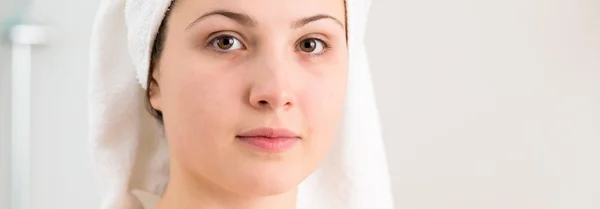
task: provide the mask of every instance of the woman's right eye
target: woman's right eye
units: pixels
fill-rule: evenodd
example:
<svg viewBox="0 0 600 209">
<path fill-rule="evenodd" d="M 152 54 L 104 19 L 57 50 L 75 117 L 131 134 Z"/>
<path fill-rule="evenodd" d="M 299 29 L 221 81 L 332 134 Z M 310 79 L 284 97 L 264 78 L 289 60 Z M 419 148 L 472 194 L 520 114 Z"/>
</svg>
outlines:
<svg viewBox="0 0 600 209">
<path fill-rule="evenodd" d="M 232 36 L 219 36 L 211 41 L 211 46 L 215 48 L 216 50 L 221 51 L 231 51 L 243 48 L 243 46 L 241 42 L 236 38 Z"/>
</svg>

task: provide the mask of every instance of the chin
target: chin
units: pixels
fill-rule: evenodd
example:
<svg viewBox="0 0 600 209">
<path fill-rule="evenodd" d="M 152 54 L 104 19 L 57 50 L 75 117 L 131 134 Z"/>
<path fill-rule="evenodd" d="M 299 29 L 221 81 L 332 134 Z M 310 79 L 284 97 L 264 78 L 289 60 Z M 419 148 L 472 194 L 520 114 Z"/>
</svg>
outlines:
<svg viewBox="0 0 600 209">
<path fill-rule="evenodd" d="M 294 170 L 292 166 L 263 165 L 252 168 L 250 166 L 244 170 L 237 172 L 237 177 L 233 182 L 232 189 L 241 194 L 252 196 L 271 196 L 286 193 L 295 190 L 302 180 L 307 176 L 297 166 Z"/>
</svg>

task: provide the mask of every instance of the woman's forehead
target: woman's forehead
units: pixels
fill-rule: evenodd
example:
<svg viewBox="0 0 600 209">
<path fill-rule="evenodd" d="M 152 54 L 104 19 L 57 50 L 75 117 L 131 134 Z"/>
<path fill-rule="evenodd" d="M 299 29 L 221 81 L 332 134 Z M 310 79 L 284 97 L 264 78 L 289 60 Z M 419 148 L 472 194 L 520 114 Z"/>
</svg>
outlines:
<svg viewBox="0 0 600 209">
<path fill-rule="evenodd" d="M 345 0 L 177 0 L 177 5 L 173 12 L 178 13 L 183 17 L 181 21 L 187 20 L 191 23 L 203 15 L 216 11 L 226 11 L 247 16 L 257 24 L 265 24 L 279 22 L 294 22 L 301 19 L 317 15 L 323 15 L 330 16 L 344 23 L 345 15 Z"/>
</svg>

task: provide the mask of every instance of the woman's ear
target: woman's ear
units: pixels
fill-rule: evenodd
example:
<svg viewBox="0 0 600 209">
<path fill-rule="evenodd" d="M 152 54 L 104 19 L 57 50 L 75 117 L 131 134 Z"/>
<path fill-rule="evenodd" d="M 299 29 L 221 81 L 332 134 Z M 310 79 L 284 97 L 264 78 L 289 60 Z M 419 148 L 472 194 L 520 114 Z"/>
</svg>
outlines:
<svg viewBox="0 0 600 209">
<path fill-rule="evenodd" d="M 148 91 L 149 101 L 152 108 L 160 112 L 162 111 L 161 96 L 159 84 L 159 70 L 155 69 L 150 76 L 150 81 L 148 87 Z"/>
</svg>

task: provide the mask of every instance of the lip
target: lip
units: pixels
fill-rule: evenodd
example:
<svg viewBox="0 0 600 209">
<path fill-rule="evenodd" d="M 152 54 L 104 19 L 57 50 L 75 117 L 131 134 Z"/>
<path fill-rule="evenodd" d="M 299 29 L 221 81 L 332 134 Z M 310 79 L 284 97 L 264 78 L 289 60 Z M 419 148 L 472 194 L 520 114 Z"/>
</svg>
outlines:
<svg viewBox="0 0 600 209">
<path fill-rule="evenodd" d="M 242 133 L 236 136 L 236 138 L 245 143 L 261 151 L 268 152 L 275 152 L 277 153 L 286 151 L 292 148 L 301 137 L 293 131 L 283 128 L 260 127 Z"/>
</svg>

